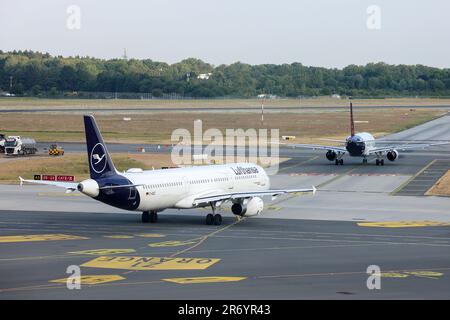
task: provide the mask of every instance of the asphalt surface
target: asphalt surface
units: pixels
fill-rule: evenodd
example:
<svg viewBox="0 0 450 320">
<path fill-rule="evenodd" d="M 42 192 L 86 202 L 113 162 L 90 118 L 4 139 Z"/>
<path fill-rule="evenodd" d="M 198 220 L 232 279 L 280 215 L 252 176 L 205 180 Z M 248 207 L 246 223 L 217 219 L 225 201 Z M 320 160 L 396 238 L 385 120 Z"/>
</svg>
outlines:
<svg viewBox="0 0 450 320">
<path fill-rule="evenodd" d="M 404 196 L 409 184 L 424 178 L 430 183 L 440 178 L 432 166 L 438 162 L 439 172 L 444 173 L 450 162 L 450 146 L 400 153 L 399 159 L 382 167 L 374 165 L 373 159 L 365 166 L 356 158 L 345 158 L 345 166 L 336 166 L 326 160 L 323 152 L 281 148 L 280 156 L 293 158 L 281 165 L 276 175 L 271 178 L 273 188 L 288 188 L 315 185 L 320 188 L 316 196 L 282 197 L 267 202 L 263 215 L 238 221 L 224 208 L 224 224 L 219 227 L 203 225 L 207 210 L 167 211 L 160 214 L 158 224 L 141 224 L 139 215 L 112 208 L 76 193 L 67 195 L 55 188 L 36 186 L 0 186 L 0 299 L 101 299 L 105 298 L 170 299 L 335 299 L 450 299 L 450 198 L 442 197 Z M 388 138 L 393 139 L 450 139 L 450 117 L 446 116 Z M 65 282 L 67 266 L 80 266 L 82 281 L 81 290 L 68 290 Z M 367 267 L 375 264 L 381 268 L 381 290 L 367 289 Z M 108 145 L 109 151 L 137 150 L 137 145 Z M 169 152 L 170 148 L 154 146 L 154 152 Z M 85 151 L 83 144 L 74 144 L 72 151 Z"/>
<path fill-rule="evenodd" d="M 147 299 L 297 299 L 301 298 L 348 299 L 406 299 L 450 299 L 450 228 L 446 226 L 392 229 L 357 226 L 356 222 L 334 222 L 273 219 L 246 219 L 236 224 L 234 219 L 226 218 L 222 227 L 203 226 L 197 217 L 162 215 L 158 224 L 142 225 L 136 215 L 57 212 L 0 211 L 1 235 L 58 234 L 82 237 L 75 240 L 59 240 L 0 243 L 0 299 L 102 299 L 106 298 Z M 178 263 L 178 270 L 158 270 L 163 264 L 160 259 L 155 263 L 132 262 L 119 267 L 110 261 L 130 260 L 129 256 L 138 257 L 197 258 L 208 266 L 202 270 L 185 270 L 186 264 Z M 82 265 L 81 276 L 109 276 L 109 282 L 92 285 L 81 285 L 81 289 L 68 290 L 65 283 L 54 283 L 50 281 L 67 277 L 66 270 L 69 265 Z M 369 265 L 378 265 L 382 273 L 380 290 L 369 290 L 366 284 L 369 276 L 366 272 Z M 95 255 L 78 252 L 92 249 L 128 249 L 134 252 Z M 157 245 L 169 241 L 180 241 L 190 243 L 174 247 Z M 204 283 L 191 283 L 200 277 L 215 277 Z M 223 277 L 240 277 L 239 281 L 225 282 Z M 168 282 L 179 278 L 188 278 L 189 283 Z M 92 267 L 94 259 L 104 261 Z M 133 270 L 139 267 L 144 270 Z"/>
<path fill-rule="evenodd" d="M 344 166 L 335 166 L 334 162 L 329 162 L 325 157 L 325 152 L 295 148 L 283 146 L 279 147 L 279 156 L 283 158 L 291 158 L 291 160 L 285 162 L 280 165 L 280 173 L 336 174 L 341 174 L 350 173 L 355 175 L 360 174 L 383 174 L 414 175 L 434 160 L 445 161 L 450 160 L 450 145 L 426 148 L 425 149 L 400 151 L 398 159 L 393 162 L 385 161 L 385 166 L 379 167 L 374 165 L 375 158 L 369 158 L 369 165 L 363 165 L 361 158 L 344 157 Z M 401 132 L 386 136 L 381 140 L 387 140 L 392 141 L 397 140 L 400 142 L 383 142 L 383 145 L 400 144 L 404 144 L 404 141 L 428 141 L 431 143 L 439 141 L 450 141 L 450 114 L 421 125 Z M 111 153 L 141 153 L 143 147 L 146 153 L 170 153 L 172 149 L 171 145 L 159 144 L 129 144 L 107 143 L 108 149 Z M 86 148 L 85 143 L 61 143 L 67 152 L 85 152 Z M 234 153 L 249 154 L 248 148 L 236 147 Z M 51 142 L 40 142 L 37 147 L 41 150 L 49 146 Z M 268 155 L 270 155 L 270 148 L 268 148 Z"/>
</svg>

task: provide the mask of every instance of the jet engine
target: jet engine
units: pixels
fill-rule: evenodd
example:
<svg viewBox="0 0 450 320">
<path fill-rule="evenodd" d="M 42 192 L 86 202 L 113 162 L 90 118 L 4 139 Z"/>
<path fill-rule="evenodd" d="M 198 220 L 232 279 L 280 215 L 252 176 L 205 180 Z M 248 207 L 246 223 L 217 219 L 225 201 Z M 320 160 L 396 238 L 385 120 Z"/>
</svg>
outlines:
<svg viewBox="0 0 450 320">
<path fill-rule="evenodd" d="M 387 159 L 391 161 L 395 161 L 398 157 L 398 151 L 394 150 L 390 151 L 386 154 Z"/>
<path fill-rule="evenodd" d="M 85 180 L 84 180 L 77 185 L 77 190 L 91 197 L 95 197 L 99 195 L 99 186 L 97 182 L 95 180 L 91 179 L 87 179 Z"/>
<path fill-rule="evenodd" d="M 336 152 L 329 150 L 328 152 L 327 150 L 326 157 L 329 161 L 334 161 L 337 157 L 337 156 Z"/>
<path fill-rule="evenodd" d="M 254 197 L 245 203 L 234 203 L 231 208 L 233 214 L 241 216 L 253 216 L 258 215 L 262 212 L 264 205 L 263 200 L 258 197 Z"/>
</svg>

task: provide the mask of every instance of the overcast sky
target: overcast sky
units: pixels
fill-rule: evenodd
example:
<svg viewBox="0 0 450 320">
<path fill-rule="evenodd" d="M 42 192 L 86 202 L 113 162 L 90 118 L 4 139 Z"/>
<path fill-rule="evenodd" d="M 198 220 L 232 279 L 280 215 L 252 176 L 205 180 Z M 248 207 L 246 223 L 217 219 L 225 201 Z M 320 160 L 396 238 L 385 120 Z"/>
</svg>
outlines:
<svg viewBox="0 0 450 320">
<path fill-rule="evenodd" d="M 420 64 L 450 68 L 450 0 L 313 0 L 308 1 L 294 0 L 119 0 L 28 0 L 0 0 L 0 49 L 5 51 L 29 49 L 48 52 L 54 55 L 86 55 L 103 58 L 121 57 L 125 47 L 129 58 L 145 58 L 172 63 L 188 57 L 195 57 L 216 65 L 232 63 L 238 61 L 254 64 L 300 62 L 306 65 L 340 68 L 347 65 L 382 61 L 392 64 Z M 77 5 L 80 10 L 80 28 L 76 29 L 76 15 L 67 14 L 69 5 Z M 367 8 L 376 4 L 380 9 L 380 21 L 375 13 L 367 14 Z M 367 27 L 368 18 L 372 29 Z M 69 18 L 70 28 L 66 27 Z"/>
</svg>

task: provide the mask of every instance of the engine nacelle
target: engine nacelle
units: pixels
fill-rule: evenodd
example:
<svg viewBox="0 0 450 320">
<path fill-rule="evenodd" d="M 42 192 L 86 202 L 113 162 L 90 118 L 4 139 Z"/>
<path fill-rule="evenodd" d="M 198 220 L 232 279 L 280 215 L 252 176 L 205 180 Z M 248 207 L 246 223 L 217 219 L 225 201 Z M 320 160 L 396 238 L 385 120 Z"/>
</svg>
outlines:
<svg viewBox="0 0 450 320">
<path fill-rule="evenodd" d="M 99 186 L 97 182 L 95 180 L 91 179 L 88 179 L 81 182 L 77 185 L 77 190 L 91 197 L 95 197 L 99 195 Z"/>
<path fill-rule="evenodd" d="M 336 152 L 329 150 L 328 152 L 327 150 L 326 157 L 329 161 L 334 161 L 337 157 L 337 156 Z"/>
<path fill-rule="evenodd" d="M 254 216 L 258 215 L 262 212 L 264 205 L 263 201 L 261 198 L 257 197 L 253 197 L 253 198 L 246 203 L 247 204 L 240 203 L 236 203 L 232 205 L 231 209 L 233 214 L 241 216 Z"/>
<path fill-rule="evenodd" d="M 386 154 L 387 159 L 391 161 L 395 161 L 398 157 L 398 151 L 394 150 L 390 151 Z"/>
</svg>

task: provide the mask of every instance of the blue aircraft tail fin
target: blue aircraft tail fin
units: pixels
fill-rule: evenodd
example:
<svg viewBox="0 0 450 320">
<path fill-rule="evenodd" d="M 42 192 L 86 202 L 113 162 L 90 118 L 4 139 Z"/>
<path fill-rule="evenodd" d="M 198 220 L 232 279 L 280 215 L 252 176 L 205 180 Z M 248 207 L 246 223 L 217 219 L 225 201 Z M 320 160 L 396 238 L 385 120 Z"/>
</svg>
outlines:
<svg viewBox="0 0 450 320">
<path fill-rule="evenodd" d="M 114 166 L 105 144 L 96 123 L 95 118 L 91 115 L 84 115 L 84 122 L 86 139 L 90 176 L 93 179 L 101 178 L 109 175 L 116 174 L 116 170 Z"/>
</svg>

